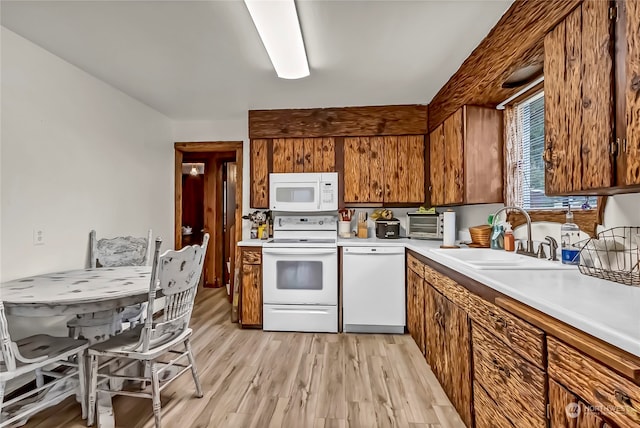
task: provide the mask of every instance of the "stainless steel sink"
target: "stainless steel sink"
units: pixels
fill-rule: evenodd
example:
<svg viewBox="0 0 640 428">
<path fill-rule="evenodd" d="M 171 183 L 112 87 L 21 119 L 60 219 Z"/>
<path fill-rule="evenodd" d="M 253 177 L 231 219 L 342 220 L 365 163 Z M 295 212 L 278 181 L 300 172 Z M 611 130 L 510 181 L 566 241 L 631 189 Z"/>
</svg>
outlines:
<svg viewBox="0 0 640 428">
<path fill-rule="evenodd" d="M 577 267 L 570 265 L 565 265 L 558 261 L 551 261 L 543 259 L 539 259 L 514 253 L 499 250 L 463 248 L 461 249 L 433 249 L 432 251 L 440 256 L 444 257 L 474 269 L 487 270 L 551 270 L 574 269 Z"/>
</svg>

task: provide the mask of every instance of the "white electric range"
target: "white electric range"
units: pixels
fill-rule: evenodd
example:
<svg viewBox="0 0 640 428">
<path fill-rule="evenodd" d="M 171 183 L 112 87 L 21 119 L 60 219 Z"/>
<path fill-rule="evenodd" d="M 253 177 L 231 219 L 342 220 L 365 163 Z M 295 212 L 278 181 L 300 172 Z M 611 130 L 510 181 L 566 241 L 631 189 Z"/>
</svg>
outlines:
<svg viewBox="0 0 640 428">
<path fill-rule="evenodd" d="M 297 214 L 276 214 L 274 221 L 274 238 L 263 245 L 263 329 L 277 331 L 334 332 L 338 332 L 338 261 L 337 238 L 337 216 L 332 213 L 312 213 L 303 215 Z"/>
</svg>

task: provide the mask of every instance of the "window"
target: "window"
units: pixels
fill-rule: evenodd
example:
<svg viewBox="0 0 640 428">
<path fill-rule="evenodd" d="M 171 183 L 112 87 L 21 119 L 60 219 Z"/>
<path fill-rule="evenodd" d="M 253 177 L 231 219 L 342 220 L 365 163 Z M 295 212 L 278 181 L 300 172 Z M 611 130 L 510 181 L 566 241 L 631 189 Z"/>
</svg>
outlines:
<svg viewBox="0 0 640 428">
<path fill-rule="evenodd" d="M 544 149 L 544 97 L 542 91 L 535 95 L 506 109 L 507 133 L 507 204 L 519 206 L 528 210 L 540 210 L 565 209 L 571 204 L 572 209 L 581 209 L 596 208 L 597 202 L 597 197 L 576 196 L 562 197 L 546 197 L 545 192 L 545 165 L 542 158 Z"/>
</svg>

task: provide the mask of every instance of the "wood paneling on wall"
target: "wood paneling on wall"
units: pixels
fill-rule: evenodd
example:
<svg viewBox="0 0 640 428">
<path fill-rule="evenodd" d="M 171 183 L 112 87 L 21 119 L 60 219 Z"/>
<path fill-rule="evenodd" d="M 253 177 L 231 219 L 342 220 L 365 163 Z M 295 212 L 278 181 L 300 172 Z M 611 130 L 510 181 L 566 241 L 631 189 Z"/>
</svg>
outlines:
<svg viewBox="0 0 640 428">
<path fill-rule="evenodd" d="M 471 54 L 452 77 L 436 95 L 429 105 L 429 132 L 434 129 L 464 104 L 495 106 L 520 89 L 504 89 L 501 85 L 512 72 L 525 65 L 542 62 L 542 42 L 545 34 L 553 28 L 568 14 L 580 4 L 583 0 L 564 0 L 560 1 L 538 0 L 516 0 L 487 36 Z"/>
<path fill-rule="evenodd" d="M 352 136 L 418 135 L 426 133 L 427 121 L 427 105 L 402 105 L 395 106 L 346 107 L 340 108 L 298 109 L 268 110 L 249 110 L 249 139 L 266 138 L 298 138 Z"/>
</svg>

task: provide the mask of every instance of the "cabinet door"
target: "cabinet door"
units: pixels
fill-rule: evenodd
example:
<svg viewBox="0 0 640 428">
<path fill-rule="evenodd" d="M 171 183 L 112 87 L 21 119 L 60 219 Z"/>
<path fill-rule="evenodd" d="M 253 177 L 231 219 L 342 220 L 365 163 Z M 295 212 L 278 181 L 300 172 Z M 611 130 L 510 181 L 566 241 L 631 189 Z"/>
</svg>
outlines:
<svg viewBox="0 0 640 428">
<path fill-rule="evenodd" d="M 444 353 L 446 339 L 443 327 L 443 315 L 444 297 L 439 294 L 429 282 L 425 282 L 425 316 L 424 327 L 427 334 L 425 335 L 427 360 L 436 377 L 446 391 L 449 385 L 445 385 L 446 380 L 445 375 L 448 371 L 448 362 Z"/>
<path fill-rule="evenodd" d="M 463 109 L 460 109 L 444 121 L 444 165 L 445 169 L 444 180 L 444 200 L 445 204 L 460 204 L 464 202 L 464 170 L 463 172 L 464 158 L 463 123 Z"/>
<path fill-rule="evenodd" d="M 383 202 L 383 159 L 384 141 L 383 137 L 349 137 L 344 139 L 344 203 Z"/>
<path fill-rule="evenodd" d="M 444 125 L 442 124 L 429 134 L 429 147 L 430 159 L 429 163 L 430 181 L 430 206 L 439 206 L 445 204 L 444 191 L 444 185 L 445 181 L 444 172 Z"/>
<path fill-rule="evenodd" d="M 609 2 L 597 0 L 586 0 L 545 36 L 544 45 L 545 95 L 545 143 L 544 160 L 546 165 L 545 182 L 545 193 L 549 195 L 574 193 L 586 190 L 611 187 L 613 183 L 613 159 L 608 150 L 613 139 L 613 96 L 612 21 L 609 17 Z"/>
<path fill-rule="evenodd" d="M 320 172 L 335 172 L 335 142 L 333 138 L 284 138 L 282 139 L 274 139 L 272 157 L 273 161 L 272 172 L 277 173 Z"/>
<path fill-rule="evenodd" d="M 344 203 L 423 203 L 425 194 L 424 189 L 425 157 L 423 136 L 389 136 L 385 137 L 348 137 L 344 139 Z"/>
<path fill-rule="evenodd" d="M 253 139 L 250 144 L 250 186 L 251 190 L 250 195 L 250 205 L 254 208 L 268 208 L 269 185 L 268 178 L 269 171 L 268 162 L 268 140 L 264 139 Z"/>
<path fill-rule="evenodd" d="M 425 352 L 424 313 L 424 290 L 423 279 L 410 269 L 407 269 L 407 323 L 409 332 L 424 355 Z"/>
<path fill-rule="evenodd" d="M 262 282 L 261 265 L 255 264 L 249 264 L 243 263 L 242 269 L 241 310 L 241 322 L 243 326 L 257 326 L 262 325 Z"/>
<path fill-rule="evenodd" d="M 472 426 L 472 391 L 470 323 L 466 312 L 450 301 L 445 299 L 444 333 L 448 341 L 445 348 L 446 358 L 450 361 L 447 374 L 450 390 L 446 391 L 454 406 L 460 415 L 466 426 Z"/>
<path fill-rule="evenodd" d="M 622 164 L 624 169 L 620 175 L 622 185 L 640 185 L 640 3 L 636 0 L 625 0 L 623 4 L 625 11 L 622 16 L 626 19 L 626 49 L 625 80 L 624 85 L 626 108 L 626 132 L 624 136 L 626 142 L 622 148 L 624 160 Z"/>
<path fill-rule="evenodd" d="M 548 412 L 550 428 L 612 428 L 615 426 L 609 424 L 601 417 L 586 406 L 573 394 L 554 380 L 550 379 L 548 392 L 549 394 L 549 410 Z"/>
<path fill-rule="evenodd" d="M 389 198 L 385 197 L 385 203 L 423 203 L 425 196 L 424 186 L 425 184 L 425 167 L 424 136 L 401 136 L 397 138 L 397 174 L 390 177 L 392 179 L 397 177 L 397 192 Z"/>
<path fill-rule="evenodd" d="M 454 406 L 467 426 L 472 426 L 472 391 L 470 326 L 468 317 L 466 313 L 435 290 L 429 283 L 425 282 L 425 320 L 426 342 L 428 361 L 436 377 Z"/>
</svg>

